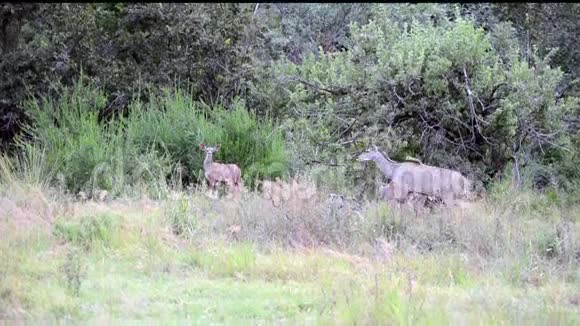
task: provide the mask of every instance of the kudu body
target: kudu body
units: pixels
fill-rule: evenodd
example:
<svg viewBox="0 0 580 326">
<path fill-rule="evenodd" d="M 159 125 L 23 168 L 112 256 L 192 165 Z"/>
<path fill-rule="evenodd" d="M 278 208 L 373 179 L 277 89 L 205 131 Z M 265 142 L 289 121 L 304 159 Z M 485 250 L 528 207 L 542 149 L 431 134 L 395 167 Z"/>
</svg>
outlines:
<svg viewBox="0 0 580 326">
<path fill-rule="evenodd" d="M 228 186 L 229 190 L 237 197 L 240 195 L 242 184 L 240 168 L 235 164 L 226 164 L 218 163 L 213 161 L 213 154 L 220 150 L 220 145 L 213 147 L 207 147 L 203 144 L 200 145 L 202 151 L 206 153 L 203 165 L 205 177 L 208 183 L 210 190 L 210 194 L 215 193 L 216 199 L 218 196 L 218 188 L 219 184 L 224 183 Z"/>
<path fill-rule="evenodd" d="M 379 198 L 384 201 L 387 201 L 391 205 L 402 209 L 405 204 L 417 213 L 425 208 L 431 208 L 436 205 L 438 201 L 435 197 L 413 192 L 405 194 L 403 188 L 398 185 L 397 183 L 392 181 L 389 184 L 381 186 L 379 190 Z"/>
<path fill-rule="evenodd" d="M 277 178 L 275 181 L 265 180 L 261 182 L 263 198 L 271 201 L 275 207 L 280 207 L 280 204 L 284 202 L 289 208 L 296 210 L 302 209 L 310 205 L 314 205 L 319 200 L 317 190 L 315 184 L 306 180 L 300 180 L 296 178 L 293 178 L 287 182 L 285 182 Z"/>
<path fill-rule="evenodd" d="M 423 164 L 417 161 L 408 162 L 395 162 L 387 158 L 375 148 L 369 149 L 361 154 L 358 159 L 360 161 L 374 161 L 382 172 L 390 182 L 394 182 L 391 191 L 394 200 L 406 200 L 410 194 L 419 194 L 441 199 L 445 204 L 450 205 L 457 199 L 464 198 L 469 195 L 471 188 L 471 182 L 460 173 L 454 170 L 436 167 Z"/>
</svg>

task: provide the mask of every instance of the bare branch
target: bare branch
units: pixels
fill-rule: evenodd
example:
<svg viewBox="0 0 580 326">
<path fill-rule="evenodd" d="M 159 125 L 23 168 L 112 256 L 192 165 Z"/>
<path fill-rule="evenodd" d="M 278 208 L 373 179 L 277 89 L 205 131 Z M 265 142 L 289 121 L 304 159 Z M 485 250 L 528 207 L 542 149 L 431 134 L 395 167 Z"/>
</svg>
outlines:
<svg viewBox="0 0 580 326">
<path fill-rule="evenodd" d="M 562 98 L 564 97 L 565 92 L 572 88 L 572 86 L 576 85 L 579 81 L 580 83 L 580 79 L 575 79 L 566 86 L 559 92 L 557 93 L 555 97 L 556 99 L 556 103 Z"/>
<path fill-rule="evenodd" d="M 480 129 L 478 124 L 477 123 L 479 121 L 483 121 L 476 113 L 473 98 L 473 94 L 469 86 L 469 80 L 466 68 L 464 65 L 463 70 L 465 83 L 465 87 L 468 98 L 468 102 L 471 112 L 472 116 L 476 122 L 476 123 L 478 130 Z"/>
<path fill-rule="evenodd" d="M 282 80 L 287 79 L 291 81 L 296 81 L 316 90 L 317 91 L 324 91 L 331 94 L 336 95 L 345 95 L 349 94 L 349 93 L 348 89 L 344 87 L 334 86 L 330 89 L 325 87 L 320 86 L 305 80 L 303 78 L 295 76 L 288 77 L 286 76 L 282 76 L 281 78 Z"/>
<path fill-rule="evenodd" d="M 491 94 L 489 98 L 490 98 L 490 101 L 494 99 L 495 97 L 496 92 L 498 91 L 501 86 L 509 86 L 505 83 L 501 83 L 497 85 L 496 85 L 493 89 Z"/>
<path fill-rule="evenodd" d="M 470 109 L 472 119 L 475 123 L 475 126 L 479 134 L 486 143 L 491 144 L 487 137 L 482 133 L 480 123 L 487 124 L 487 122 L 477 115 L 477 111 L 476 113 L 475 108 L 473 97 L 473 94 L 469 86 L 469 80 L 465 65 L 464 65 L 463 70 L 465 82 L 465 87 L 468 98 L 468 102 Z M 478 100 L 484 110 L 485 108 L 482 102 Z M 472 127 L 472 137 L 475 137 L 474 131 Z"/>
<path fill-rule="evenodd" d="M 543 151 L 542 146 L 541 148 L 542 143 L 546 143 L 552 146 L 559 148 L 568 152 L 571 152 L 571 150 L 558 144 L 557 144 L 550 140 L 550 138 L 553 138 L 556 134 L 557 136 L 557 132 L 546 134 L 540 132 L 535 129 L 531 128 L 529 128 L 529 130 L 534 139 L 537 140 L 541 150 Z"/>
<path fill-rule="evenodd" d="M 407 120 L 414 118 L 415 116 L 416 115 L 411 112 L 404 112 L 406 113 L 398 114 L 393 118 L 392 124 L 396 125 Z"/>
<path fill-rule="evenodd" d="M 311 160 L 311 161 L 304 163 L 307 165 L 311 165 L 315 163 L 318 164 L 325 165 L 331 167 L 335 167 L 346 166 L 345 164 L 331 163 L 324 162 L 317 160 Z"/>
<path fill-rule="evenodd" d="M 404 106 L 406 103 L 404 98 L 400 97 L 396 91 L 396 85 L 391 86 L 393 87 L 393 92 L 397 98 L 398 99 L 398 103 L 402 103 Z"/>
<path fill-rule="evenodd" d="M 255 16 L 258 10 L 259 6 L 260 3 L 256 3 L 253 13 L 253 16 Z"/>
<path fill-rule="evenodd" d="M 349 132 L 358 120 L 356 119 L 354 119 L 352 123 L 338 136 L 339 139 L 348 132 Z"/>
</svg>

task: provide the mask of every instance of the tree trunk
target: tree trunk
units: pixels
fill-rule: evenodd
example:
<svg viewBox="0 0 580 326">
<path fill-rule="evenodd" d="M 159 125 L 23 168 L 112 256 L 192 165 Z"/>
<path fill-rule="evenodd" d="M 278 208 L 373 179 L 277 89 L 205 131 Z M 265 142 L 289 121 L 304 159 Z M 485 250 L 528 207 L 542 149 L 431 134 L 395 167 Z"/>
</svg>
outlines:
<svg viewBox="0 0 580 326">
<path fill-rule="evenodd" d="M 0 6 L 0 51 L 3 53 L 7 53 L 14 50 L 18 47 L 19 36 L 23 21 L 33 16 L 39 8 L 39 4 L 29 3 L 2 3 Z"/>
<path fill-rule="evenodd" d="M 514 189 L 519 189 L 521 186 L 521 178 L 518 160 L 516 155 L 515 154 L 511 156 L 513 157 L 512 170 L 513 178 L 512 180 Z"/>
<path fill-rule="evenodd" d="M 0 20 L 0 45 L 3 53 L 7 53 L 17 48 L 18 44 L 18 38 L 21 26 L 20 19 L 9 13 L 5 13 Z"/>
</svg>

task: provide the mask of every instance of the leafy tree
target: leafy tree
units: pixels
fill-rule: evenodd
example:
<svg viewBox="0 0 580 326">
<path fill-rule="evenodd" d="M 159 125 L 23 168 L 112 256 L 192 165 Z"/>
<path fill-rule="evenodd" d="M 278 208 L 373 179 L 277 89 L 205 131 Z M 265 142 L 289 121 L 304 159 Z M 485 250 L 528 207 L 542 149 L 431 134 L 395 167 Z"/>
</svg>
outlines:
<svg viewBox="0 0 580 326">
<path fill-rule="evenodd" d="M 22 115 L 21 103 L 27 97 L 27 86 L 34 96 L 46 95 L 59 96 L 51 91 L 50 82 L 57 81 L 71 86 L 82 75 L 89 78 L 104 89 L 108 96 L 108 104 L 100 113 L 101 119 L 126 110 L 131 99 L 135 96 L 147 101 L 146 90 L 157 91 L 176 82 L 188 86 L 192 94 L 206 103 L 227 105 L 237 96 L 244 94 L 248 75 L 249 51 L 245 50 L 248 39 L 245 26 L 249 26 L 252 14 L 251 6 L 236 4 L 139 4 L 135 3 L 83 4 L 65 3 L 61 4 L 23 5 L 4 4 L 0 8 L 0 23 L 4 26 L 1 38 L 4 52 L 0 60 L 0 68 L 6 78 L 0 81 L 0 93 L 5 107 L 14 108 Z M 2 114 L 4 120 L 8 114 Z"/>
<path fill-rule="evenodd" d="M 398 11 L 396 7 L 377 7 L 371 21 L 364 25 L 353 24 L 350 30 L 351 47 L 345 52 L 328 54 L 321 49 L 317 55 L 308 55 L 300 65 L 285 59 L 273 68 L 273 75 L 278 76 L 285 93 L 274 90 L 272 96 L 279 97 L 286 93 L 283 112 L 285 116 L 320 120 L 331 132 L 330 143 L 339 144 L 349 140 L 350 150 L 341 145 L 328 150 L 349 155 L 372 141 L 385 146 L 395 157 L 418 156 L 426 162 L 459 169 L 484 181 L 502 171 L 508 162 L 514 161 L 517 168 L 520 164 L 519 156 L 538 157 L 548 147 L 561 148 L 564 116 L 571 114 L 577 103 L 575 99 L 560 102 L 555 95 L 563 75 L 560 69 L 548 66 L 549 55 L 543 58 L 533 54 L 534 60 L 529 64 L 506 28 L 488 32 L 459 17 L 450 22 L 432 18 L 443 16 L 439 6 L 424 6 L 421 13 L 414 12 L 410 21 L 401 18 L 409 6 L 402 6 Z M 426 19 L 413 19 L 418 16 Z"/>
<path fill-rule="evenodd" d="M 572 91 L 577 95 L 580 89 L 574 80 L 580 77 L 580 70 L 578 70 L 578 63 L 580 59 L 580 48 L 577 44 L 576 37 L 580 31 L 578 21 L 578 17 L 580 13 L 580 5 L 576 3 L 492 3 L 487 4 L 462 4 L 463 14 L 471 19 L 478 25 L 490 30 L 500 23 L 509 22 L 514 26 L 517 36 L 527 60 L 533 60 L 534 49 L 538 50 L 540 55 L 544 56 L 553 49 L 558 49 L 551 57 L 551 65 L 560 66 L 565 74 L 560 91 Z"/>
</svg>

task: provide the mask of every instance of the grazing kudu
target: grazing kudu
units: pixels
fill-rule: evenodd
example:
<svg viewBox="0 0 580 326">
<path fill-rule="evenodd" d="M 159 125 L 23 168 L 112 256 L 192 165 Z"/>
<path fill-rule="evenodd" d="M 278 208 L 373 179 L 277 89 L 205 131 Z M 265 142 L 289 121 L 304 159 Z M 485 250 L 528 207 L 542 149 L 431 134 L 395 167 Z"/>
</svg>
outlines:
<svg viewBox="0 0 580 326">
<path fill-rule="evenodd" d="M 441 199 L 448 206 L 454 203 L 455 199 L 464 198 L 470 194 L 471 186 L 471 182 L 457 171 L 426 165 L 417 161 L 395 162 L 385 157 L 375 146 L 374 149 L 369 149 L 358 156 L 358 161 L 374 161 L 387 179 L 394 183 L 393 199 L 401 201 L 407 200 L 408 194 L 420 194 Z"/>
<path fill-rule="evenodd" d="M 217 163 L 213 161 L 213 154 L 219 151 L 220 147 L 219 143 L 216 147 L 205 146 L 205 144 L 200 145 L 202 151 L 206 153 L 205 159 L 203 164 L 205 177 L 208 182 L 210 190 L 210 194 L 215 191 L 215 197 L 218 198 L 218 187 L 220 183 L 225 183 L 233 194 L 238 198 L 240 194 L 242 181 L 241 178 L 241 169 L 235 164 L 227 164 Z"/>
</svg>

